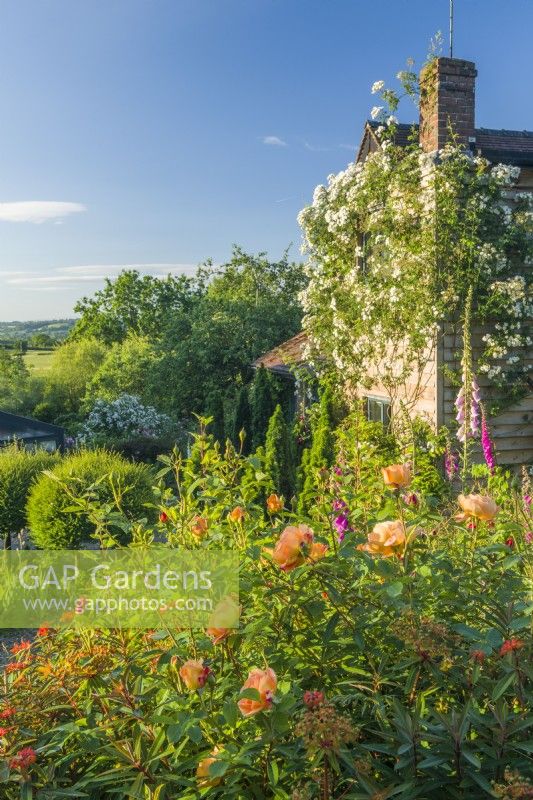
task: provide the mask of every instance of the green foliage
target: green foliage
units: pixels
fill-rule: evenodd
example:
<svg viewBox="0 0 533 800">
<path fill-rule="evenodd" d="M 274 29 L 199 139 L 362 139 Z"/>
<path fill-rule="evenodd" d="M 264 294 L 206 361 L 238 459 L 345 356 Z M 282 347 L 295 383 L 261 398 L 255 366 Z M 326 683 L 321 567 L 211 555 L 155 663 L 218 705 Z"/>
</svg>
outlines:
<svg viewBox="0 0 533 800">
<path fill-rule="evenodd" d="M 15 444 L 0 449 L 0 535 L 6 539 L 10 534 L 21 530 L 26 524 L 25 510 L 28 495 L 35 480 L 43 470 L 52 468 L 59 457 L 40 449 L 28 450 Z"/>
<path fill-rule="evenodd" d="M 220 391 L 212 391 L 207 398 L 207 403 L 205 411 L 205 416 L 211 418 L 210 431 L 213 437 L 214 441 L 223 446 L 225 439 L 224 404 L 222 395 Z"/>
<path fill-rule="evenodd" d="M 270 373 L 261 365 L 256 373 L 253 383 L 252 390 L 252 412 L 253 446 L 254 449 L 265 444 L 266 435 L 270 419 L 275 410 L 276 402 L 273 380 Z"/>
<path fill-rule="evenodd" d="M 142 337 L 135 333 L 129 333 L 123 341 L 114 343 L 106 353 L 104 359 L 88 384 L 84 401 L 86 407 L 91 406 L 96 399 L 114 400 L 123 394 L 138 396 L 144 404 L 154 404 L 154 393 L 158 397 L 149 381 L 150 373 L 158 357 L 154 342 L 147 337 Z"/>
<path fill-rule="evenodd" d="M 24 363 L 23 357 L 21 352 L 12 352 L 4 348 L 0 347 L 0 407 L 5 411 L 13 413 L 19 413 L 24 410 L 25 402 L 25 396 L 28 390 L 30 379 L 30 375 L 28 370 Z"/>
<path fill-rule="evenodd" d="M 68 629 L 45 633 L 13 656 L 0 689 L 0 710 L 8 721 L 0 772 L 2 799 L 18 800 L 25 785 L 44 798 L 70 796 L 123 800 L 222 800 L 300 800 L 374 800 L 378 798 L 484 800 L 488 797 L 528 797 L 527 779 L 532 773 L 533 647 L 531 593 L 533 554 L 529 537 L 531 510 L 503 473 L 475 472 L 473 490 L 482 494 L 494 490 L 503 506 L 492 523 L 456 521 L 456 500 L 446 497 L 441 508 L 420 492 L 417 504 L 406 502 L 400 492 L 385 487 L 380 472 L 401 449 L 382 428 L 353 414 L 338 431 L 335 470 L 325 470 L 311 503 L 311 517 L 282 510 L 266 516 L 263 501 L 268 482 L 261 453 L 243 459 L 230 447 L 223 456 L 201 427 L 196 443 L 198 471 L 176 454 L 162 458 L 159 491 L 165 522 L 134 527 L 134 546 L 153 543 L 155 531 L 166 533 L 169 547 L 204 552 L 227 548 L 239 551 L 241 626 L 217 639 L 212 631 L 166 628 L 164 618 L 158 631 Z M 313 543 L 330 547 L 314 561 L 308 545 L 295 540 L 296 563 L 287 566 L 269 555 L 285 529 L 300 524 L 312 527 Z M 404 524 L 407 542 L 376 554 L 364 549 L 377 525 L 391 520 Z M 273 669 L 278 681 L 268 696 L 243 687 L 251 669 Z M 200 660 L 210 670 L 204 686 L 189 690 L 179 673 L 188 659 Z M 331 526 L 333 506 L 343 508 L 350 526 L 340 543 Z M 23 747 L 34 747 L 37 757 L 23 777 L 15 759 Z M 117 525 L 95 496 L 86 506 L 90 516 Z M 257 713 L 244 717 L 238 702 L 264 700 Z M 203 537 L 197 539 L 190 526 L 197 515 L 206 521 Z M 245 516 L 238 524 L 228 519 L 228 512 L 239 505 Z M 203 777 L 197 767 L 218 748 Z"/>
<path fill-rule="evenodd" d="M 265 452 L 265 472 L 267 476 L 267 490 L 284 496 L 287 500 L 291 498 L 294 486 L 293 471 L 292 443 L 287 424 L 281 407 L 278 403 L 269 422 L 266 435 Z"/>
<path fill-rule="evenodd" d="M 241 386 L 238 391 L 235 403 L 235 409 L 234 414 L 231 420 L 230 438 L 236 447 L 240 446 L 241 431 L 244 431 L 245 436 L 242 446 L 242 451 L 244 455 L 248 455 L 251 449 L 252 441 L 252 424 L 251 411 L 249 399 L 249 390 L 247 386 Z"/>
<path fill-rule="evenodd" d="M 92 337 L 112 348 L 88 389 L 88 400 L 94 400 L 97 396 L 114 397 L 124 392 L 132 393 L 177 419 L 190 418 L 195 413 L 205 413 L 208 395 L 217 390 L 225 397 L 233 392 L 235 386 L 249 384 L 253 359 L 300 330 L 301 312 L 297 297 L 305 282 L 301 265 L 288 261 L 286 254 L 280 261 L 270 261 L 265 254 L 251 255 L 236 247 L 230 261 L 222 266 L 203 265 L 192 278 L 172 278 L 162 281 L 127 270 L 91 298 L 80 301 L 77 310 L 81 315 L 72 335 L 79 340 Z"/>
<path fill-rule="evenodd" d="M 106 353 L 106 347 L 100 342 L 93 338 L 86 338 L 78 340 L 66 341 L 54 351 L 49 369 L 44 378 L 44 391 L 43 408 L 47 413 L 47 418 L 60 422 L 62 417 L 70 415 L 76 415 L 80 412 L 87 388 L 105 359 Z"/>
<path fill-rule="evenodd" d="M 30 492 L 27 505 L 27 516 L 32 538 L 37 547 L 45 549 L 77 548 L 82 541 L 97 536 L 107 545 L 126 540 L 130 534 L 129 524 L 138 519 L 154 519 L 154 511 L 146 505 L 155 502 L 152 487 L 152 473 L 146 465 L 131 463 L 119 455 L 103 450 L 77 452 L 65 458 L 51 470 L 42 475 L 33 486 Z M 99 511 L 93 516 L 90 512 L 91 504 L 98 503 Z M 118 514 L 122 521 L 113 524 Z M 100 535 L 105 526 L 106 537 Z M 123 524 L 122 518 L 130 522 Z"/>
<path fill-rule="evenodd" d="M 107 345 L 122 341 L 129 335 L 136 335 L 142 337 L 158 338 L 162 329 L 168 322 L 169 317 L 189 309 L 196 293 L 192 280 L 185 276 L 174 276 L 169 274 L 164 280 L 148 275 L 142 275 L 136 270 L 125 270 L 115 279 L 106 279 L 105 287 L 97 291 L 92 299 L 85 297 L 78 301 L 74 310 L 80 315 L 70 335 L 73 339 L 95 338 Z"/>
<path fill-rule="evenodd" d="M 320 471 L 328 468 L 332 465 L 334 457 L 334 404 L 331 390 L 327 387 L 322 394 L 318 409 L 318 414 L 312 423 L 312 441 L 306 461 L 305 476 L 303 482 L 303 489 L 299 498 L 299 509 L 303 510 L 309 507 L 309 503 L 320 480 Z"/>
</svg>

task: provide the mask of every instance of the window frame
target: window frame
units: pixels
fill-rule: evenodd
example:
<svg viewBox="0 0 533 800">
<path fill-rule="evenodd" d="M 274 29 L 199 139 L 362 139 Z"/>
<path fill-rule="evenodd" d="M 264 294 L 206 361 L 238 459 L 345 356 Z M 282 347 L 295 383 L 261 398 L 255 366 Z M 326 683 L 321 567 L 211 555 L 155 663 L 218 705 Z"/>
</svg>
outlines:
<svg viewBox="0 0 533 800">
<path fill-rule="evenodd" d="M 365 395 L 365 405 L 366 417 L 368 421 L 381 423 L 384 428 L 388 428 L 391 421 L 391 403 L 390 398 L 376 396 L 374 395 Z M 375 419 L 370 416 L 370 403 L 378 404 L 381 408 L 380 419 Z"/>
</svg>

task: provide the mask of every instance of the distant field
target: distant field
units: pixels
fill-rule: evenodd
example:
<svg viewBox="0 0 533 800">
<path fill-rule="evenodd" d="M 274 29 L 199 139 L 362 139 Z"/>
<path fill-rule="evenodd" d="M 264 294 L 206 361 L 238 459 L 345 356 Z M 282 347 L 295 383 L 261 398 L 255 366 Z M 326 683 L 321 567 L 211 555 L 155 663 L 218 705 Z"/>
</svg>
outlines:
<svg viewBox="0 0 533 800">
<path fill-rule="evenodd" d="M 40 350 L 29 350 L 24 355 L 24 359 L 26 366 L 36 374 L 44 374 L 50 367 L 51 359 L 54 351 Z"/>
</svg>

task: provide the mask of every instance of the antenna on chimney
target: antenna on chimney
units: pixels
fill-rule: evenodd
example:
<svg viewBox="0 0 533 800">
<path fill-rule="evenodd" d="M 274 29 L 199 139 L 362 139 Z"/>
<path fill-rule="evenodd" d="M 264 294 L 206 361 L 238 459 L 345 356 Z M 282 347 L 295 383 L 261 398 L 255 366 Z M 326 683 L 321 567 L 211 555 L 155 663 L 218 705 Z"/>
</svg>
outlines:
<svg viewBox="0 0 533 800">
<path fill-rule="evenodd" d="M 450 54 L 450 58 L 453 58 L 453 47 L 454 25 L 454 0 L 450 0 L 450 7 L 449 26 Z"/>
</svg>

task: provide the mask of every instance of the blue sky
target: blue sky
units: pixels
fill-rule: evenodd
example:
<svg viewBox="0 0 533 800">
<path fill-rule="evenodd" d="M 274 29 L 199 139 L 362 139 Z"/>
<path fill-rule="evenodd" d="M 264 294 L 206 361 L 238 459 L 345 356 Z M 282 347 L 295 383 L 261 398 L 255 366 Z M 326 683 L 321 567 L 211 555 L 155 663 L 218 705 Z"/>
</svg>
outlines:
<svg viewBox="0 0 533 800">
<path fill-rule="evenodd" d="M 368 89 L 375 79 L 390 81 L 411 55 L 419 66 L 437 29 L 447 33 L 449 0 L 96 0 L 1 0 L 0 11 L 0 319 L 41 319 L 71 315 L 75 298 L 96 291 L 104 275 L 113 275 L 126 264 L 154 274 L 189 269 L 209 256 L 219 263 L 230 255 L 232 242 L 254 251 L 267 250 L 276 259 L 291 242 L 294 258 L 299 256 L 298 210 L 310 199 L 314 186 L 349 163 L 360 137 L 363 124 L 375 100 Z M 533 0 L 456 0 L 456 56 L 477 61 L 477 126 L 532 129 Z M 406 104 L 400 116 L 405 122 L 416 119 L 415 108 Z"/>
</svg>

